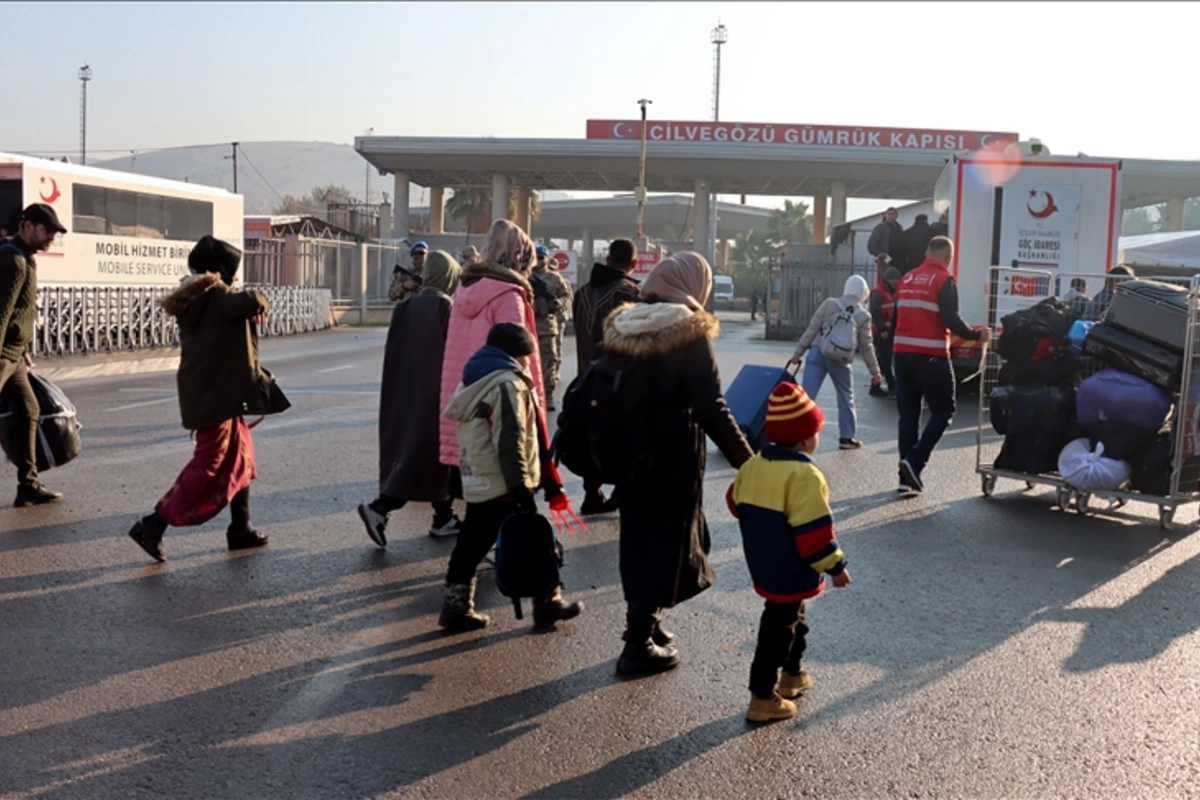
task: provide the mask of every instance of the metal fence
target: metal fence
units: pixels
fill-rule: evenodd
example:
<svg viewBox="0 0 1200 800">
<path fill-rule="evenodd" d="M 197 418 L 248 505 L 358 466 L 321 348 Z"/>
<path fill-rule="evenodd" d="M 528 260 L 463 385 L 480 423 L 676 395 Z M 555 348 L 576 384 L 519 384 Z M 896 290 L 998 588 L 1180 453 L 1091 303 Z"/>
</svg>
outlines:
<svg viewBox="0 0 1200 800">
<path fill-rule="evenodd" d="M 394 265 L 401 261 L 401 250 L 393 246 L 297 236 L 291 236 L 280 239 L 247 239 L 244 257 L 246 281 L 283 286 L 313 286 L 329 289 L 333 307 L 364 306 L 389 304 L 387 294 Z"/>
<path fill-rule="evenodd" d="M 173 287 L 43 286 L 38 289 L 38 322 L 32 349 L 34 355 L 40 356 L 128 350 L 177 346 L 179 342 L 176 319 L 162 311 L 158 299 Z M 260 334 L 264 336 L 288 335 L 330 329 L 332 325 L 332 303 L 330 290 L 321 288 L 246 284 L 246 288 L 264 292 L 272 306 Z"/>
<path fill-rule="evenodd" d="M 820 303 L 830 297 L 841 297 L 845 281 L 854 274 L 865 278 L 870 287 L 876 282 L 876 269 L 874 265 L 855 265 L 820 263 L 784 262 L 772 267 L 772 279 L 768 284 L 767 322 L 766 335 L 768 339 L 785 340 L 798 339 L 804 331 Z"/>
</svg>

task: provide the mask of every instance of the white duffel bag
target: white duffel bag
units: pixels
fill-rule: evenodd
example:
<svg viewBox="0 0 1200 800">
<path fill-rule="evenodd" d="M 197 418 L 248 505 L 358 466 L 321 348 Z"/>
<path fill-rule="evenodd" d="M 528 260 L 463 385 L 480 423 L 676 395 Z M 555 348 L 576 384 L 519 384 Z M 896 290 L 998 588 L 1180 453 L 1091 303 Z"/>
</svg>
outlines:
<svg viewBox="0 0 1200 800">
<path fill-rule="evenodd" d="M 1093 452 L 1090 439 L 1082 438 L 1071 442 L 1061 451 L 1058 462 L 1058 471 L 1065 481 L 1076 489 L 1083 491 L 1110 491 L 1117 490 L 1130 479 L 1132 470 L 1130 462 L 1103 457 L 1104 447 L 1102 443 L 1098 442 Z"/>
</svg>

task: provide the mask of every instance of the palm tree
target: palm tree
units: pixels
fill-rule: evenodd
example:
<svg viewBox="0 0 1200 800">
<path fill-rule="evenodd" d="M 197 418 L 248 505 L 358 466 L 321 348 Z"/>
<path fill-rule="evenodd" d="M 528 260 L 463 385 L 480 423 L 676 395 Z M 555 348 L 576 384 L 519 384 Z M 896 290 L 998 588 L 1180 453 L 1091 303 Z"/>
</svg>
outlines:
<svg viewBox="0 0 1200 800">
<path fill-rule="evenodd" d="M 767 231 L 771 239 L 777 244 L 785 244 L 789 242 L 806 243 L 811 241 L 812 233 L 812 221 L 807 203 L 786 200 L 783 207 L 772 210 L 767 225 Z"/>
<path fill-rule="evenodd" d="M 734 251 L 731 255 L 730 272 L 734 279 L 735 287 L 746 287 L 738 290 L 740 295 L 748 295 L 752 288 L 764 289 L 767 283 L 769 266 L 777 259 L 778 244 L 770 234 L 757 231 L 735 235 L 733 242 Z"/>
<path fill-rule="evenodd" d="M 473 234 L 485 234 L 490 226 L 492 209 L 492 190 L 488 188 L 465 187 L 456 189 L 450 199 L 446 203 L 446 212 L 451 218 L 463 220 L 467 226 L 467 232 Z M 516 217 L 516 190 L 510 190 L 508 206 L 508 218 Z M 540 200 L 534 192 L 531 203 L 531 220 L 536 220 L 540 215 Z"/>
</svg>

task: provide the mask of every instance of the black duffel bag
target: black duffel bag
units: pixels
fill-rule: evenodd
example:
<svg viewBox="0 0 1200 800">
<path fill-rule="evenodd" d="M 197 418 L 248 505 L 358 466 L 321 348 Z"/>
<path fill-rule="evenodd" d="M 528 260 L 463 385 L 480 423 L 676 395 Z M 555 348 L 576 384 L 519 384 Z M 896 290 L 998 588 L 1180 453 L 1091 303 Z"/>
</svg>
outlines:
<svg viewBox="0 0 1200 800">
<path fill-rule="evenodd" d="M 37 467 L 40 472 L 68 463 L 80 454 L 81 447 L 80 426 L 75 407 L 59 387 L 31 370 L 27 375 L 39 407 L 39 421 L 36 447 Z M 23 434 L 23 424 L 15 413 L 0 398 L 0 447 L 11 462 L 16 462 L 14 442 L 17 436 Z"/>
<path fill-rule="evenodd" d="M 1015 311 L 1001 318 L 1001 333 L 994 346 L 994 351 L 1005 360 L 1025 363 L 1033 361 L 1046 342 L 1062 345 L 1061 349 L 1065 351 L 1065 337 L 1078 316 L 1069 306 L 1057 298 L 1049 297 L 1030 307 Z"/>
<path fill-rule="evenodd" d="M 1068 427 L 1075 414 L 1074 389 L 1056 386 L 1036 385 L 1007 385 L 994 388 L 990 395 L 990 417 L 994 429 L 998 434 L 1022 436 L 1057 433 Z"/>
</svg>

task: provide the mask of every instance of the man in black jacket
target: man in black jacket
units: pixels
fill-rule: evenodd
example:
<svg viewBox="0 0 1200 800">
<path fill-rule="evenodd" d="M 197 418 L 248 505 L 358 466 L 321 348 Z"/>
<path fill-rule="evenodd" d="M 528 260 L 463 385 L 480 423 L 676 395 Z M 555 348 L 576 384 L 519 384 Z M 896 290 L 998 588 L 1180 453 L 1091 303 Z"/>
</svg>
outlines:
<svg viewBox="0 0 1200 800">
<path fill-rule="evenodd" d="M 36 254 L 49 248 L 58 233 L 67 233 L 50 204 L 39 203 L 28 206 L 22 213 L 14 236 L 0 247 L 0 396 L 22 424 L 20 428 L 13 430 L 12 459 L 18 470 L 18 490 L 13 506 L 19 507 L 54 502 L 62 496 L 40 485 L 37 469 L 36 446 L 40 409 L 28 377 L 28 368 L 33 365 L 27 349 L 34 336 L 37 308 Z"/>
<path fill-rule="evenodd" d="M 601 356 L 604 333 L 604 324 L 615 308 L 628 303 L 636 303 L 639 298 L 638 283 L 629 276 L 636 262 L 636 247 L 630 239 L 617 239 L 611 242 L 605 264 L 595 263 L 589 281 L 575 293 L 573 301 L 573 318 L 575 327 L 578 371 L 581 375 L 590 363 Z M 616 497 L 605 498 L 600 486 L 589 480 L 584 480 L 585 497 L 580 512 L 584 516 L 614 512 L 617 508 Z"/>
<path fill-rule="evenodd" d="M 907 271 L 906 252 L 904 237 L 904 230 L 898 221 L 898 212 L 896 208 L 890 207 L 886 210 L 883 220 L 875 226 L 870 235 L 867 247 L 869 254 L 877 259 L 877 265 L 881 257 L 884 264 L 895 267 L 903 273 Z"/>
<path fill-rule="evenodd" d="M 900 268 L 901 274 L 920 265 L 924 260 L 929 243 L 934 235 L 932 226 L 928 223 L 928 216 L 924 214 L 918 214 L 915 219 L 914 224 L 904 232 L 905 258 L 905 266 Z"/>
</svg>

